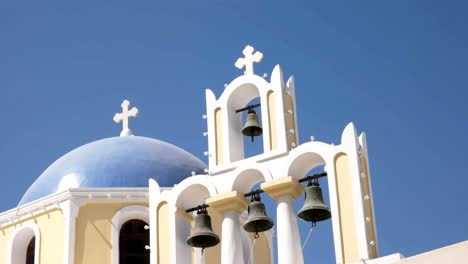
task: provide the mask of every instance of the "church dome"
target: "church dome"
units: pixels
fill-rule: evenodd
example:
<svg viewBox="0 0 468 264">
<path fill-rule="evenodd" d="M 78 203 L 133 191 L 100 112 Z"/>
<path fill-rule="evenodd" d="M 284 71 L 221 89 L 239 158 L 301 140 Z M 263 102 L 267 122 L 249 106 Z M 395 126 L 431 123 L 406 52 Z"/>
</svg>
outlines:
<svg viewBox="0 0 468 264">
<path fill-rule="evenodd" d="M 21 205 L 52 194 L 71 188 L 140 187 L 147 187 L 149 178 L 155 179 L 161 187 L 172 187 L 191 175 L 191 172 L 202 173 L 206 165 L 197 158 L 184 150 L 171 144 L 159 140 L 136 136 L 126 136 L 102 139 L 79 147 L 64 155 L 53 163 L 37 178 L 24 195 L 20 202 Z"/>
</svg>

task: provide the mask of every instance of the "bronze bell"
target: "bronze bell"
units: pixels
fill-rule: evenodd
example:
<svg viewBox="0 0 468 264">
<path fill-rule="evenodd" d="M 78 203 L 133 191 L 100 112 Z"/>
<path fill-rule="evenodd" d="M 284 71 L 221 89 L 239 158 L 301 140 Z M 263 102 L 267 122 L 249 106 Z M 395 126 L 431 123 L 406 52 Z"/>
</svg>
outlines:
<svg viewBox="0 0 468 264">
<path fill-rule="evenodd" d="M 262 135 L 262 128 L 259 123 L 257 114 L 256 113 L 253 109 L 249 109 L 245 124 L 243 128 L 242 129 L 242 134 L 246 136 L 250 136 L 253 143 L 253 137 L 258 136 Z"/>
<path fill-rule="evenodd" d="M 313 222 L 313 223 L 329 219 L 331 216 L 330 210 L 324 202 L 323 199 L 322 191 L 319 184 L 317 180 L 313 182 L 309 181 L 309 183 L 306 189 L 304 206 L 300 210 L 297 216 L 306 221 Z"/>
<path fill-rule="evenodd" d="M 213 232 L 211 222 L 211 217 L 207 214 L 206 207 L 202 209 L 198 210 L 197 214 L 194 219 L 195 223 L 192 233 L 187 240 L 187 244 L 193 247 L 203 248 L 203 249 L 217 245 L 220 241 L 219 237 Z"/>
<path fill-rule="evenodd" d="M 266 215 L 265 205 L 261 202 L 259 194 L 254 195 L 252 200 L 248 207 L 248 215 L 243 227 L 247 232 L 254 233 L 258 235 L 259 232 L 263 232 L 271 229 L 274 225 L 273 220 Z"/>
</svg>

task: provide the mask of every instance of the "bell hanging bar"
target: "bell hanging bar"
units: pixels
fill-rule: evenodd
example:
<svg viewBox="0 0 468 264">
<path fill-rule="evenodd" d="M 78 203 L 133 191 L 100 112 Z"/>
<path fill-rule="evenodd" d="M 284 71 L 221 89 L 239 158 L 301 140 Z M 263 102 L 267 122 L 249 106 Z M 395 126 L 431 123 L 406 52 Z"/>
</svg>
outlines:
<svg viewBox="0 0 468 264">
<path fill-rule="evenodd" d="M 315 179 L 321 178 L 327 176 L 327 172 L 325 172 L 321 173 L 315 174 L 311 176 L 307 176 L 299 180 L 300 183 Z"/>
<path fill-rule="evenodd" d="M 244 197 L 248 197 L 261 194 L 261 193 L 265 193 L 264 192 L 262 189 L 259 189 L 252 191 L 244 194 Z"/>
<path fill-rule="evenodd" d="M 297 181 L 300 182 L 300 183 L 315 179 L 321 178 L 327 176 L 327 172 L 322 172 L 324 173 L 320 173 L 309 176 L 307 176 Z M 206 204 L 202 204 L 195 207 L 190 208 L 185 210 L 186 213 L 190 213 L 191 212 L 196 211 L 202 208 L 206 208 L 210 207 L 210 206 Z M 252 191 L 244 194 L 244 197 L 249 197 L 256 194 L 264 193 L 265 192 L 261 189 L 257 189 L 257 190 Z"/>
<path fill-rule="evenodd" d="M 246 107 L 239 109 L 234 112 L 238 113 L 244 111 L 253 109 L 261 105 L 259 102 L 258 104 L 250 105 Z"/>
<path fill-rule="evenodd" d="M 315 175 L 303 177 L 299 182 L 308 182 L 305 194 L 305 199 L 304 206 L 298 211 L 298 217 L 304 220 L 312 223 L 312 228 L 316 226 L 316 222 L 327 220 L 331 217 L 331 212 L 329 207 L 324 203 L 321 189 L 317 179 L 327 176 L 326 171 Z M 189 246 L 194 247 L 202 248 L 202 255 L 205 248 L 216 246 L 220 241 L 218 235 L 213 231 L 211 223 L 211 218 L 208 214 L 207 209 L 210 205 L 203 204 L 192 208 L 186 209 L 186 213 L 197 211 L 194 221 L 194 227 L 186 242 Z M 254 233 L 254 239 L 259 238 L 259 233 L 269 230 L 274 226 L 273 220 L 267 215 L 265 206 L 261 201 L 260 194 L 265 192 L 261 188 L 244 194 L 244 197 L 252 197 L 247 209 L 248 215 L 243 227 L 246 232 Z"/>
<path fill-rule="evenodd" d="M 197 211 L 208 208 L 209 206 L 210 208 L 210 206 L 206 204 L 201 204 L 203 205 L 198 205 L 198 206 L 187 209 L 185 212 L 188 213 L 195 211 Z"/>
</svg>

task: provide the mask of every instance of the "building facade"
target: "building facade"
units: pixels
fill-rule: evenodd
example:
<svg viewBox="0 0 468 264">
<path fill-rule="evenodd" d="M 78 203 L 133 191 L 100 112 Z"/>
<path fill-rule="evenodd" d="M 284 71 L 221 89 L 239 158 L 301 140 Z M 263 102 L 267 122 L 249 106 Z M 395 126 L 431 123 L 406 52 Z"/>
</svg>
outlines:
<svg viewBox="0 0 468 264">
<path fill-rule="evenodd" d="M 298 137 L 294 77 L 285 80 L 280 65 L 275 66 L 269 79 L 254 74 L 254 63 L 259 63 L 264 55 L 247 45 L 235 66 L 246 71 L 227 85 L 218 99 L 210 89 L 206 90 L 206 113 L 208 145 L 208 166 L 189 153 L 171 144 L 154 139 L 132 135 L 128 120 L 139 112 L 135 107 L 129 109 L 129 101 L 122 102 L 122 112 L 114 116 L 115 122 L 123 122 L 120 137 L 107 138 L 90 143 L 73 150 L 50 165 L 27 190 L 17 207 L 0 214 L 0 264 L 40 263 L 44 264 L 67 263 L 85 264 L 150 263 L 221 263 L 225 264 L 260 263 L 300 264 L 309 262 L 304 260 L 294 201 L 303 194 L 305 187 L 301 182 L 313 168 L 324 166 L 329 189 L 330 207 L 336 263 L 430 263 L 426 262 L 406 262 L 400 254 L 379 258 L 366 137 L 364 133 L 358 134 L 352 122 L 345 127 L 339 145 L 315 141 L 300 143 Z M 249 219 L 248 207 L 251 202 L 245 194 L 259 191 L 275 200 L 277 216 L 273 221 L 276 227 L 257 234 L 245 230 L 243 226 Z M 263 150 L 261 154 L 245 158 L 244 136 L 253 134 L 243 127 L 243 111 L 248 110 L 250 114 L 255 107 L 259 113 L 258 117 L 262 127 L 262 136 Z M 213 233 L 219 237 L 220 243 L 213 247 L 199 248 L 189 246 L 186 239 L 196 232 L 196 215 L 205 209 L 211 219 Z M 276 239 L 278 253 L 274 251 L 274 239 Z"/>
</svg>

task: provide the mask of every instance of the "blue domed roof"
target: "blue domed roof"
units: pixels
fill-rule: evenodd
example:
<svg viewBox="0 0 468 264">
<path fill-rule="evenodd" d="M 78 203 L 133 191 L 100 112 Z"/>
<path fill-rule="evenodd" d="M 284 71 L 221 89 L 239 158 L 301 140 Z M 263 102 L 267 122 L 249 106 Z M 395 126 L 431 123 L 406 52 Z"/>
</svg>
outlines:
<svg viewBox="0 0 468 264">
<path fill-rule="evenodd" d="M 114 137 L 95 141 L 77 148 L 63 156 L 49 166 L 29 188 L 20 201 L 20 205 L 24 204 L 57 192 L 72 188 L 115 187 L 147 187 L 149 178 L 155 179 L 161 187 L 171 187 L 191 175 L 191 172 L 201 173 L 206 166 L 203 162 L 189 153 L 171 144 L 158 140 L 144 137 L 132 136 L 125 137 Z"/>
</svg>

